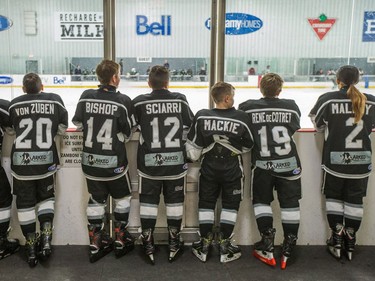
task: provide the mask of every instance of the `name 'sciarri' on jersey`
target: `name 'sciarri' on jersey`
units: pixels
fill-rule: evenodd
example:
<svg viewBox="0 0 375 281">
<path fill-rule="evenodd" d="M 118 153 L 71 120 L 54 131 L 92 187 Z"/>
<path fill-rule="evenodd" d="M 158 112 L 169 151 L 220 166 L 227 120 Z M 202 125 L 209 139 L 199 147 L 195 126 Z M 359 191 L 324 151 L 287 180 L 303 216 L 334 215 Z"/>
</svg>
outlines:
<svg viewBox="0 0 375 281">
<path fill-rule="evenodd" d="M 184 146 L 187 131 L 190 127 L 194 116 L 184 95 L 179 93 L 175 93 L 165 89 L 151 91 L 151 93 L 138 96 L 133 101 L 137 126 L 140 131 L 140 137 L 137 156 L 138 172 L 141 176 L 152 179 L 177 179 L 185 176 L 187 171 L 186 154 Z"/>
</svg>

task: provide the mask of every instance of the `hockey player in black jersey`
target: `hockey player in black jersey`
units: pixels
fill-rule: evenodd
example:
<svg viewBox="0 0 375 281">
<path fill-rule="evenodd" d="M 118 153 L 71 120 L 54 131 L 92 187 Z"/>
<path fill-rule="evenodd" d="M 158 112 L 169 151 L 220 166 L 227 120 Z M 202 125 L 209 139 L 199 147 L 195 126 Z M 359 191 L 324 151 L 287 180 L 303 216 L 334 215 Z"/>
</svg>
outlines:
<svg viewBox="0 0 375 281">
<path fill-rule="evenodd" d="M 14 130 L 16 138 L 13 145 L 11 159 L 11 167 L 13 179 L 13 192 L 17 197 L 16 202 L 19 220 L 23 234 L 26 238 L 26 248 L 28 263 L 32 267 L 38 263 L 38 259 L 47 259 L 51 254 L 51 246 L 53 225 L 55 197 L 54 193 L 55 185 L 54 174 L 56 173 L 59 162 L 55 141 L 56 134 L 63 135 L 68 125 L 68 113 L 60 96 L 56 94 L 43 92 L 43 87 L 40 77 L 34 73 L 27 73 L 23 79 L 23 91 L 27 94 L 14 98 L 11 102 L 9 108 L 10 120 Z M 40 237 L 36 230 L 36 215 L 40 224 Z"/>
<path fill-rule="evenodd" d="M 11 188 L 5 171 L 1 164 L 1 156 L 0 158 L 0 260 L 16 252 L 19 248 L 19 241 L 16 239 L 11 239 L 7 238 L 10 224 L 11 206 L 13 197 L 11 192 Z M 3 133 L 7 128 L 11 127 L 8 110 L 9 105 L 9 101 L 4 100 L 0 98 L 0 157 L 1 155 L 2 149 Z"/>
<path fill-rule="evenodd" d="M 191 125 L 193 114 L 184 95 L 168 91 L 169 81 L 169 70 L 162 66 L 153 66 L 150 71 L 148 83 L 153 92 L 148 94 L 140 95 L 133 100 L 137 125 L 140 131 L 140 135 L 137 158 L 139 179 L 140 211 L 143 245 L 145 253 L 153 264 L 155 248 L 153 234 L 156 223 L 161 192 L 163 192 L 166 208 L 169 237 L 169 261 L 172 262 L 183 249 L 183 241 L 180 234 L 184 204 L 185 180 L 187 169 L 183 137 Z"/>
<path fill-rule="evenodd" d="M 88 191 L 90 195 L 87 210 L 88 225 L 90 242 L 90 262 L 96 261 L 111 251 L 113 246 L 116 257 L 120 257 L 134 248 L 134 239 L 127 229 L 128 225 L 131 197 L 131 185 L 128 172 L 128 163 L 125 145 L 131 136 L 133 113 L 133 107 L 129 97 L 117 91 L 120 80 L 120 65 L 110 60 L 103 60 L 96 68 L 96 72 L 100 85 L 98 89 L 90 89 L 83 92 L 78 102 L 75 114 L 72 120 L 79 130 L 83 130 L 83 138 L 82 169 L 86 179 Z M 115 239 L 114 243 L 104 229 L 105 215 L 105 209 L 109 194 L 114 199 L 115 205 L 114 215 L 115 221 Z"/>
<path fill-rule="evenodd" d="M 317 131 L 324 132 L 324 141 L 322 162 L 323 176 L 322 188 L 325 195 L 327 219 L 331 230 L 331 236 L 327 242 L 329 252 L 336 258 L 340 258 L 344 249 L 347 259 L 351 260 L 356 240 L 356 233 L 360 226 L 363 215 L 363 198 L 366 194 L 368 180 L 372 166 L 371 159 L 372 155 L 370 134 L 375 124 L 375 96 L 361 93 L 355 86 L 359 82 L 360 73 L 356 67 L 347 65 L 340 68 L 336 75 L 339 90 L 326 93 L 320 96 L 309 115 Z"/>
<path fill-rule="evenodd" d="M 274 239 L 276 231 L 273 227 L 273 213 L 270 205 L 273 200 L 273 189 L 277 191 L 281 212 L 281 217 L 284 235 L 284 240 L 282 246 L 281 268 L 285 270 L 287 261 L 297 240 L 300 217 L 299 199 L 301 199 L 301 165 L 293 138 L 293 134 L 300 128 L 300 111 L 294 100 L 280 99 L 278 97 L 282 90 L 283 80 L 278 74 L 268 73 L 262 79 L 260 83 L 260 90 L 263 97 L 257 100 L 249 100 L 241 104 L 239 108 L 247 113 L 251 120 L 251 128 L 254 138 L 254 147 L 252 151 L 252 191 L 254 211 L 262 240 L 254 244 L 254 256 L 269 265 L 276 266 L 276 261 L 273 255 L 274 251 Z"/>
<path fill-rule="evenodd" d="M 198 213 L 199 217 L 200 239 L 192 244 L 192 252 L 201 262 L 206 262 L 214 237 L 213 229 L 216 203 L 221 192 L 222 208 L 220 215 L 220 228 L 216 235 L 219 248 L 221 262 L 226 263 L 240 258 L 241 254 L 240 248 L 232 242 L 233 232 L 243 192 L 243 172 L 241 154 L 249 151 L 253 145 L 253 138 L 249 128 L 250 120 L 246 113 L 237 110 L 233 107 L 234 101 L 234 86 L 224 82 L 218 82 L 211 89 L 211 95 L 217 107 L 210 110 L 206 109 L 200 110 L 196 115 L 192 126 L 189 132 L 186 147 L 188 157 L 193 161 L 201 161 L 199 184 L 199 208 Z"/>
</svg>

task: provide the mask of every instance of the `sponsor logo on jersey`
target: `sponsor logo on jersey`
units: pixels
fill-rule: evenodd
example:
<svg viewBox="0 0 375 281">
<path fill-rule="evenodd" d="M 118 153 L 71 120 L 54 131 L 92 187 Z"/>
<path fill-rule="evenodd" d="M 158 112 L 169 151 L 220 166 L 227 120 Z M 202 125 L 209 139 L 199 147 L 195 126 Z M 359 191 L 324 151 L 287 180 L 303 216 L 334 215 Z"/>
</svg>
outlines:
<svg viewBox="0 0 375 281">
<path fill-rule="evenodd" d="M 122 167 L 116 168 L 114 171 L 114 173 L 118 174 L 122 173 L 125 169 L 125 168 L 123 165 Z"/>
<path fill-rule="evenodd" d="M 342 164 L 367 164 L 368 161 L 371 161 L 371 159 L 370 155 L 361 153 L 360 154 L 352 152 L 345 152 L 341 154 L 342 162 Z"/>
<path fill-rule="evenodd" d="M 114 155 L 112 156 L 92 154 L 84 152 L 82 158 L 82 164 L 88 166 L 100 168 L 118 168 L 118 165 L 117 156 Z"/>
<path fill-rule="evenodd" d="M 364 14 L 363 28 L 362 41 L 365 42 L 375 42 L 375 11 L 365 11 Z"/>
<path fill-rule="evenodd" d="M 149 24 L 149 19 L 147 16 L 143 15 L 136 15 L 136 31 L 137 35 L 146 35 L 150 33 L 151 34 L 157 36 L 161 35 L 162 36 L 170 36 L 171 34 L 171 15 L 162 15 L 161 18 L 160 22 L 154 21 L 156 22 L 150 22 Z"/>
<path fill-rule="evenodd" d="M 0 84 L 10 84 L 14 81 L 13 80 L 11 77 L 7 76 L 0 76 Z"/>
<path fill-rule="evenodd" d="M 249 14 L 239 13 L 227 13 L 225 23 L 225 34 L 230 35 L 241 35 L 250 33 L 255 32 L 262 28 L 264 22 L 259 18 L 255 16 Z M 205 22 L 206 28 L 210 30 L 211 24 L 211 18 L 208 18 Z"/>
<path fill-rule="evenodd" d="M 261 168 L 264 169 L 276 172 L 276 173 L 291 172 L 298 171 L 296 170 L 300 168 L 297 165 L 297 159 L 294 157 L 289 157 L 291 158 L 276 160 L 269 160 L 265 161 L 257 160 L 256 162 L 256 166 Z"/>
<path fill-rule="evenodd" d="M 14 152 L 12 156 L 13 161 L 12 164 L 15 165 L 47 165 L 45 164 L 53 163 L 53 155 L 52 151 L 48 151 L 46 152 Z M 52 166 L 48 168 L 49 170 Z M 55 166 L 55 168 L 53 170 L 57 168 Z"/>
<path fill-rule="evenodd" d="M 48 171 L 55 171 L 57 169 L 57 165 L 55 164 L 51 165 L 49 168 L 48 166 Z"/>
<path fill-rule="evenodd" d="M 156 153 L 146 154 L 145 157 L 145 165 L 148 166 L 167 166 L 180 165 L 184 165 L 185 163 L 184 159 L 183 152 L 173 152 L 169 153 Z"/>
<path fill-rule="evenodd" d="M 335 23 L 336 21 L 336 19 L 332 18 L 326 18 L 328 17 L 324 14 L 322 14 L 317 18 L 308 18 L 308 22 L 309 22 L 313 30 L 320 40 L 324 40 L 323 39 L 327 34 Z"/>
<path fill-rule="evenodd" d="M 297 169 L 294 169 L 292 173 L 295 175 L 297 175 L 301 173 L 301 169 L 299 168 L 295 168 Z"/>
<path fill-rule="evenodd" d="M 11 20 L 8 18 L 4 16 L 0 15 L 0 32 L 3 31 L 7 30 L 11 28 L 13 24 L 12 20 Z"/>
</svg>

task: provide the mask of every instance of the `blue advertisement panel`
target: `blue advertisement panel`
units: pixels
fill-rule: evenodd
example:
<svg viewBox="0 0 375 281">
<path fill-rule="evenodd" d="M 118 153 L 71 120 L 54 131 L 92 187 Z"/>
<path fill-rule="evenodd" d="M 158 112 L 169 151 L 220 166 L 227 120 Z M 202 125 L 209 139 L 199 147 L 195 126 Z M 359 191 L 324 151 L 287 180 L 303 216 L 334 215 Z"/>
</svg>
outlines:
<svg viewBox="0 0 375 281">
<path fill-rule="evenodd" d="M 375 40 L 375 11 L 365 11 L 364 14 L 363 33 L 362 41 L 365 42 L 374 42 Z"/>
</svg>

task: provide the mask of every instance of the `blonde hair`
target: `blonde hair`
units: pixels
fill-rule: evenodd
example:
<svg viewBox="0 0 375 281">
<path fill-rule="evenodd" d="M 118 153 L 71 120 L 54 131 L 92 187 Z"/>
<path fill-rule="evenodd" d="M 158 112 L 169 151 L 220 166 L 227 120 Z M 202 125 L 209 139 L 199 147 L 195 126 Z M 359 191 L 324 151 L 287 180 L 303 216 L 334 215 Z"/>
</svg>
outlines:
<svg viewBox="0 0 375 281">
<path fill-rule="evenodd" d="M 354 114 L 354 119 L 355 119 L 354 123 L 357 124 L 362 118 L 364 114 L 365 110 L 365 106 L 367 99 L 365 95 L 358 90 L 355 86 L 358 82 L 360 77 L 359 70 L 353 66 L 347 65 L 341 67 L 337 72 L 336 76 L 340 83 L 344 86 L 348 86 L 347 95 L 351 100 L 352 104 L 352 110 Z"/>
</svg>

